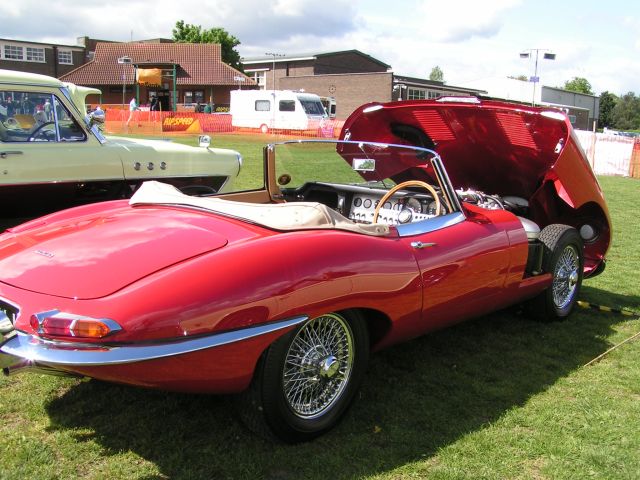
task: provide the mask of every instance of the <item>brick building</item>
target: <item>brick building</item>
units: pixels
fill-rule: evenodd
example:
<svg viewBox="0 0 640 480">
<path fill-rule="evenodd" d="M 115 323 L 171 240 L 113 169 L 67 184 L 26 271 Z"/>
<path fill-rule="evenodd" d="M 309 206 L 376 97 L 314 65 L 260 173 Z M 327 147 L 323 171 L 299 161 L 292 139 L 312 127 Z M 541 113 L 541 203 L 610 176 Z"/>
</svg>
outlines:
<svg viewBox="0 0 640 480">
<path fill-rule="evenodd" d="M 357 50 L 310 54 L 282 55 L 275 54 L 242 60 L 246 74 L 252 77 L 260 89 L 300 90 L 326 97 L 334 97 L 336 102 L 336 119 L 345 119 L 360 105 L 371 102 L 385 102 L 404 99 L 428 99 L 446 95 L 479 95 L 487 92 L 482 90 L 452 86 L 427 80 L 395 75 L 389 65 Z"/>
<path fill-rule="evenodd" d="M 73 46 L 68 45 L 22 41 L 0 38 L 0 69 L 30 72 L 54 77 L 58 77 L 69 72 L 85 63 L 85 48 L 77 45 Z"/>
<path fill-rule="evenodd" d="M 229 92 L 241 83 L 250 86 L 255 86 L 254 81 L 239 71 L 222 62 L 220 44 L 196 44 L 176 43 L 158 40 L 122 43 L 112 42 L 96 42 L 90 61 L 72 71 L 60 76 L 61 80 L 81 85 L 99 88 L 102 92 L 102 104 L 127 104 L 132 96 L 136 96 L 140 104 L 147 104 L 153 94 L 161 101 L 163 111 L 184 108 L 191 108 L 196 104 L 212 103 L 216 105 L 229 105 Z M 160 72 L 153 83 L 142 85 L 139 80 L 142 72 L 153 70 Z"/>
</svg>

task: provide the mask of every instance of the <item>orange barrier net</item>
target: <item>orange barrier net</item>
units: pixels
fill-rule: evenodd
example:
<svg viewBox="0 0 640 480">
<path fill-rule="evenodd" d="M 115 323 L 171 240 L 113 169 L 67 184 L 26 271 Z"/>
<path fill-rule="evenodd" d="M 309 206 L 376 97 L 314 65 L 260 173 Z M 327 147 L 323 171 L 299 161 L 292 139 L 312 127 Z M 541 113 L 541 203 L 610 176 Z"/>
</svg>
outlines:
<svg viewBox="0 0 640 480">
<path fill-rule="evenodd" d="M 636 178 L 640 179 L 640 140 L 636 139 L 634 145 L 630 163 L 630 169 L 629 174 L 632 178 Z"/>
<path fill-rule="evenodd" d="M 222 113 L 167 112 L 140 110 L 132 112 L 120 109 L 106 109 L 106 116 L 105 131 L 110 134 L 120 134 L 124 133 L 146 135 L 183 134 L 230 133 L 261 133 L 259 129 L 237 128 L 232 126 L 230 114 Z M 311 137 L 316 138 L 337 138 L 345 121 L 335 120 L 324 120 L 316 125 L 311 125 L 305 130 L 276 130 L 267 133 L 277 133 L 283 135 Z"/>
</svg>

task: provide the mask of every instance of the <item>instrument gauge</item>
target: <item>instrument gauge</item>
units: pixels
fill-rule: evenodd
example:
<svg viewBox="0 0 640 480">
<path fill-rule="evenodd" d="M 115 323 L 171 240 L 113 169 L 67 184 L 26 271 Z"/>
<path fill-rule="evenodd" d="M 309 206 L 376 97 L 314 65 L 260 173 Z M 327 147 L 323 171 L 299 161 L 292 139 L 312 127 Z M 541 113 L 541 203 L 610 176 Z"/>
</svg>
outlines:
<svg viewBox="0 0 640 480">
<path fill-rule="evenodd" d="M 416 213 L 422 213 L 422 206 L 419 200 L 415 198 L 412 197 L 405 200 L 404 207 L 406 209 L 408 209 Z"/>
</svg>

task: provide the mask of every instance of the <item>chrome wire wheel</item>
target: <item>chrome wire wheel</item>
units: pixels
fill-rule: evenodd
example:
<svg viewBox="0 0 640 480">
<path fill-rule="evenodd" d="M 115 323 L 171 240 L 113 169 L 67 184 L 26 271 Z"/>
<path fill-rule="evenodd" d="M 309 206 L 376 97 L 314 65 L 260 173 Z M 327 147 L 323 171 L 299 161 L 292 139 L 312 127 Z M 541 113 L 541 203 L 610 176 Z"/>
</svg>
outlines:
<svg viewBox="0 0 640 480">
<path fill-rule="evenodd" d="M 578 288 L 580 263 L 579 255 L 577 249 L 572 245 L 567 245 L 563 250 L 559 258 L 554 271 L 552 288 L 553 292 L 553 300 L 555 305 L 558 309 L 562 309 L 568 306 L 571 302 Z"/>
<path fill-rule="evenodd" d="M 334 405 L 340 398 L 348 384 L 352 373 L 354 358 L 354 336 L 348 322 L 340 315 L 333 313 L 315 318 L 301 328 L 292 341 L 286 355 L 282 372 L 283 392 L 288 406 L 297 418 L 312 419 L 320 416 Z"/>
</svg>

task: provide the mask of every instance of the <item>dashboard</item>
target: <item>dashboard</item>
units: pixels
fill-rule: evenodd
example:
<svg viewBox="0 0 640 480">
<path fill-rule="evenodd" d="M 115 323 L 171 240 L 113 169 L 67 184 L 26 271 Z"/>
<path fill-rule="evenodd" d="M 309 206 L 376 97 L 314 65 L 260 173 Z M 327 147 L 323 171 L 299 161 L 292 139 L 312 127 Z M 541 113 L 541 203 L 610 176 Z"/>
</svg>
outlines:
<svg viewBox="0 0 640 480">
<path fill-rule="evenodd" d="M 316 201 L 324 204 L 357 223 L 365 223 L 369 224 L 373 222 L 375 210 L 383 196 L 387 193 L 387 189 L 356 185 L 348 185 L 324 183 L 319 182 L 306 184 L 294 190 L 286 190 L 282 192 L 286 201 Z M 421 192 L 402 190 L 395 194 L 383 205 L 379 212 L 378 223 L 392 225 L 415 222 L 435 217 L 437 212 L 435 199 L 425 191 Z"/>
<path fill-rule="evenodd" d="M 431 198 L 425 195 L 411 194 L 404 192 L 399 192 L 384 204 L 379 212 L 378 223 L 393 225 L 401 223 L 409 223 L 424 220 L 435 216 L 435 201 Z M 355 195 L 348 216 L 352 221 L 359 222 L 371 223 L 374 217 L 374 213 L 382 196 L 363 195 Z"/>
</svg>

